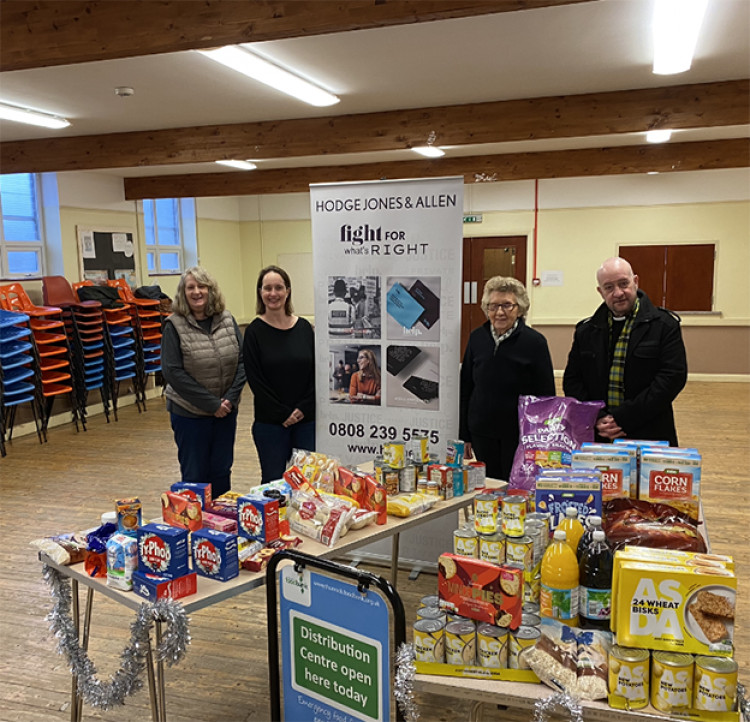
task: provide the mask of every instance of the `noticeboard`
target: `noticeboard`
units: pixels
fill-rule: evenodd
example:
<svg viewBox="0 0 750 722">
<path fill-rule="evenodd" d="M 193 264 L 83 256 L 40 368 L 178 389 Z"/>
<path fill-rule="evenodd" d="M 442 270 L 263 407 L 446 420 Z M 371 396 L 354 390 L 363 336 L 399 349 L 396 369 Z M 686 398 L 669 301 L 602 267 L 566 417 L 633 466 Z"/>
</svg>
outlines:
<svg viewBox="0 0 750 722">
<path fill-rule="evenodd" d="M 79 263 L 80 276 L 82 280 L 90 280 L 97 284 L 102 284 L 109 280 L 124 278 L 131 287 L 136 287 L 137 283 L 134 236 L 130 231 L 85 229 L 79 227 L 77 231 L 78 237 Z"/>
</svg>

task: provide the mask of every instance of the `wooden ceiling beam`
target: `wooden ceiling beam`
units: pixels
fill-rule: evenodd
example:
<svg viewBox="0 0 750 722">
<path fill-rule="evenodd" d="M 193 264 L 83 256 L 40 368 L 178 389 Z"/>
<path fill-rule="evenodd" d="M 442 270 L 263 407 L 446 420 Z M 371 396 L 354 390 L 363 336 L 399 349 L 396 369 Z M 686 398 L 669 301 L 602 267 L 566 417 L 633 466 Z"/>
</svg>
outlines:
<svg viewBox="0 0 750 722">
<path fill-rule="evenodd" d="M 310 183 L 322 183 L 462 175 L 467 183 L 644 173 L 651 171 L 667 172 L 746 167 L 750 166 L 750 139 L 738 139 L 559 151 L 481 156 L 340 166 L 305 167 L 251 172 L 195 174 L 124 179 L 125 199 L 130 200 L 149 198 L 235 196 L 298 192 L 308 192 Z"/>
<path fill-rule="evenodd" d="M 434 132 L 435 145 L 456 146 L 554 138 L 569 138 L 637 132 L 658 128 L 683 129 L 747 124 L 750 105 L 750 81 L 744 80 L 565 96 L 560 96 L 338 116 L 120 133 L 94 136 L 62 137 L 0 143 L 0 165 L 5 173 L 71 171 L 194 163 L 237 158 L 268 159 L 408 149 L 417 145 L 424 145 Z"/>
<path fill-rule="evenodd" d="M 92 1 L 67 0 L 14 0 L 0 2 L 0 70 L 7 71 L 190 50 L 227 45 L 374 28 L 578 3 L 592 0 L 318 0 L 311 2 L 272 0 L 104 0 Z"/>
</svg>

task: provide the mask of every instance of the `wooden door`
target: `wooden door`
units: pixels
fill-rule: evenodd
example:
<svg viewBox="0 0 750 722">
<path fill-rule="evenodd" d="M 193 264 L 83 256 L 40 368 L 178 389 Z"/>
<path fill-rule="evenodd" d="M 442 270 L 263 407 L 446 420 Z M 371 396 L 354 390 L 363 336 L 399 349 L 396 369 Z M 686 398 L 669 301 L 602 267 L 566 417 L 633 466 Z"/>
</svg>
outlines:
<svg viewBox="0 0 750 722">
<path fill-rule="evenodd" d="M 481 308 L 482 291 L 487 280 L 495 276 L 511 276 L 526 284 L 526 258 L 527 236 L 522 236 L 505 237 L 463 238 L 463 288 L 461 328 L 461 352 L 462 356 L 472 330 L 484 323 L 486 317 Z"/>
</svg>

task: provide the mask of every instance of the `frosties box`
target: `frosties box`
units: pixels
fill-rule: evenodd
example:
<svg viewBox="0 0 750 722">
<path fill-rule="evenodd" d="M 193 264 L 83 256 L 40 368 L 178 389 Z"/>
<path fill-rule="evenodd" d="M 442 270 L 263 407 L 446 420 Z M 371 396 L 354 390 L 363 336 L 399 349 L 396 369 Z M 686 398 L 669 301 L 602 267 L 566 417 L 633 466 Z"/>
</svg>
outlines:
<svg viewBox="0 0 750 722">
<path fill-rule="evenodd" d="M 638 498 L 650 502 L 666 503 L 689 515 L 693 520 L 698 521 L 699 513 L 701 472 L 702 462 L 700 454 L 691 450 L 679 450 L 643 449 L 641 455 Z"/>
<path fill-rule="evenodd" d="M 572 453 L 571 470 L 594 469 L 600 473 L 602 486 L 602 501 L 618 498 L 629 498 L 631 482 L 631 456 L 626 450 L 622 450 L 610 448 L 607 452 L 596 449 L 587 450 L 579 449 Z"/>
<path fill-rule="evenodd" d="M 192 554 L 193 568 L 198 574 L 221 581 L 227 581 L 237 576 L 239 572 L 239 564 L 237 538 L 235 535 L 211 529 L 202 529 L 192 533 Z"/>
<path fill-rule="evenodd" d="M 266 497 L 257 498 L 243 496 L 238 499 L 237 505 L 238 513 L 238 535 L 266 544 L 279 538 L 280 534 L 279 523 L 279 500 Z"/>
<path fill-rule="evenodd" d="M 147 574 L 153 574 L 172 579 L 184 575 L 189 571 L 188 564 L 189 557 L 188 540 L 188 532 L 185 528 L 171 526 L 166 524 L 150 523 L 138 529 L 138 571 Z"/>
<path fill-rule="evenodd" d="M 613 583 L 613 610 L 611 626 L 621 646 L 705 655 L 730 656 L 733 650 L 733 633 L 735 616 L 736 578 L 731 570 L 719 567 L 685 566 L 652 562 L 621 561 L 616 567 Z"/>
<path fill-rule="evenodd" d="M 553 530 L 565 516 L 567 507 L 574 506 L 578 511 L 581 520 L 591 515 L 601 516 L 602 510 L 602 501 L 601 482 L 598 475 L 588 475 L 563 474 L 556 476 L 538 476 L 536 480 L 535 501 L 536 511 L 550 513 L 551 526 Z"/>
<path fill-rule="evenodd" d="M 170 579 L 156 575 L 142 573 L 135 570 L 133 574 L 133 591 L 152 603 L 164 598 L 179 599 L 195 593 L 197 589 L 197 576 L 194 571 L 175 579 Z"/>
<path fill-rule="evenodd" d="M 170 490 L 173 492 L 179 493 L 184 490 L 188 490 L 194 492 L 200 501 L 201 505 L 204 510 L 212 504 L 212 488 L 210 483 L 206 482 L 204 483 L 180 481 L 171 485 Z"/>
<path fill-rule="evenodd" d="M 455 614 L 499 626 L 515 629 L 521 624 L 523 597 L 523 569 L 504 565 L 499 565 L 467 556 L 445 553 L 438 558 L 438 592 L 440 608 Z"/>
</svg>

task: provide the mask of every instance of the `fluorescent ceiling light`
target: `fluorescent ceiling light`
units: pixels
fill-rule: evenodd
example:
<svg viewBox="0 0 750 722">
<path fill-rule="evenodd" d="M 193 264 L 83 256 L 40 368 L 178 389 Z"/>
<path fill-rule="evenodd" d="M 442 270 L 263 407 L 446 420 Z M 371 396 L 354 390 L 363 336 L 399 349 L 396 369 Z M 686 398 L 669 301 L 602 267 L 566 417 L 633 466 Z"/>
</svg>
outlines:
<svg viewBox="0 0 750 722">
<path fill-rule="evenodd" d="M 434 146 L 420 146 L 411 148 L 413 151 L 425 157 L 431 158 L 435 158 L 440 157 L 445 155 L 445 152 L 441 148 Z"/>
<path fill-rule="evenodd" d="M 258 166 L 250 161 L 242 160 L 217 160 L 216 163 L 219 164 L 235 168 L 242 170 L 254 170 Z"/>
<path fill-rule="evenodd" d="M 207 57 L 232 69 L 311 105 L 320 107 L 333 105 L 341 101 L 338 97 L 306 80 L 293 74 L 239 46 L 227 46 L 199 52 Z"/>
<path fill-rule="evenodd" d="M 67 127 L 71 124 L 67 119 L 47 113 L 32 110 L 27 108 L 0 103 L 0 118 L 11 121 L 34 125 L 54 129 L 59 129 Z"/>
<path fill-rule="evenodd" d="M 656 0 L 654 9 L 653 24 L 654 56 L 653 73 L 662 75 L 675 74 L 689 70 L 696 45 L 699 31 L 705 12 L 708 0 Z"/>
<path fill-rule="evenodd" d="M 646 138 L 647 142 L 652 143 L 662 143 L 666 142 L 670 140 L 672 131 L 667 129 L 661 129 L 659 130 L 651 130 L 646 133 Z"/>
</svg>

